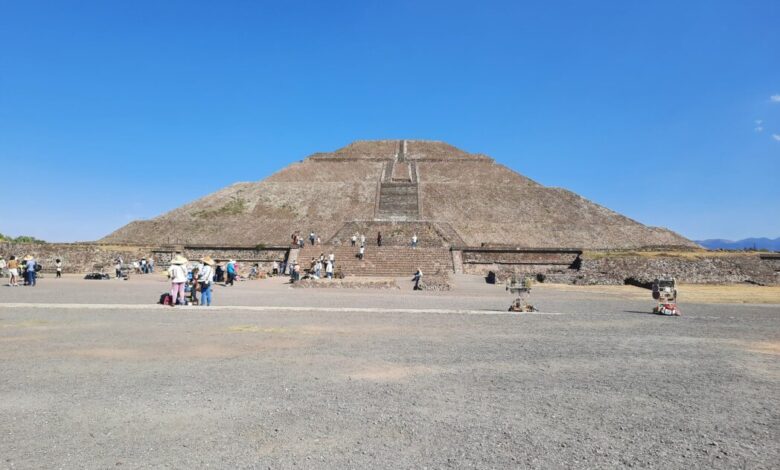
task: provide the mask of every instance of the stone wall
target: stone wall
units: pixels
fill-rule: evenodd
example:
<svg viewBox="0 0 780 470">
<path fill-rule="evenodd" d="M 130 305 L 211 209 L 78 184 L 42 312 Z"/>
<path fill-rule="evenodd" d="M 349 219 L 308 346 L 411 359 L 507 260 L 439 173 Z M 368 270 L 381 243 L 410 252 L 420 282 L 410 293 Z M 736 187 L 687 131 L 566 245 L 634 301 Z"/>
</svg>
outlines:
<svg viewBox="0 0 780 470">
<path fill-rule="evenodd" d="M 674 276 L 679 282 L 699 284 L 734 283 L 750 282 L 765 285 L 780 285 L 780 273 L 773 264 L 775 260 L 765 260 L 755 254 L 733 254 L 729 256 L 701 256 L 691 257 L 670 255 L 653 257 L 637 256 L 611 256 L 594 258 L 584 257 L 579 271 L 571 278 L 571 282 L 581 284 L 623 284 L 628 280 L 644 283 L 650 282 L 659 276 Z"/>
<path fill-rule="evenodd" d="M 0 253 L 7 261 L 12 255 L 20 259 L 28 255 L 33 256 L 42 266 L 43 272 L 55 272 L 55 259 L 62 259 L 64 273 L 83 273 L 102 270 L 111 271 L 113 267 L 113 261 L 121 256 L 124 260 L 128 261 L 145 257 L 149 258 L 152 254 L 152 248 L 147 246 L 117 245 L 107 245 L 84 243 L 75 244 L 53 243 L 11 243 L 5 242 L 0 244 Z"/>
</svg>

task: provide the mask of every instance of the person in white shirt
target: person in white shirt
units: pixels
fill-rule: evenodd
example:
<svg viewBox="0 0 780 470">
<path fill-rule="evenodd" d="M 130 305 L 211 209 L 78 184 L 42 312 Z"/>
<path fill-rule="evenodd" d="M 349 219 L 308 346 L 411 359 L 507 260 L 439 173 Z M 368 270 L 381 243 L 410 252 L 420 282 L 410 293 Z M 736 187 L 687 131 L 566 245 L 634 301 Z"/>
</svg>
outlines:
<svg viewBox="0 0 780 470">
<path fill-rule="evenodd" d="M 56 278 L 61 278 L 62 276 L 62 263 L 60 259 L 56 259 L 55 261 L 56 273 Z"/>
<path fill-rule="evenodd" d="M 411 246 L 416 249 L 418 242 L 418 238 L 416 234 L 415 233 L 412 237 L 411 242 Z"/>
<path fill-rule="evenodd" d="M 171 306 L 175 306 L 178 302 L 185 303 L 185 285 L 187 281 L 187 274 L 186 263 L 189 261 L 181 255 L 176 255 L 171 261 L 171 265 L 168 270 L 168 274 L 171 280 Z"/>
<path fill-rule="evenodd" d="M 201 290 L 200 306 L 210 306 L 212 298 L 212 288 L 214 276 L 214 267 L 215 262 L 211 257 L 207 256 L 201 260 L 203 264 L 203 266 L 199 272 L 199 276 L 198 280 Z"/>
<path fill-rule="evenodd" d="M 330 260 L 329 259 L 326 265 L 326 275 L 328 278 L 329 279 L 333 279 L 333 270 L 334 270 L 333 266 L 333 262 Z"/>
</svg>

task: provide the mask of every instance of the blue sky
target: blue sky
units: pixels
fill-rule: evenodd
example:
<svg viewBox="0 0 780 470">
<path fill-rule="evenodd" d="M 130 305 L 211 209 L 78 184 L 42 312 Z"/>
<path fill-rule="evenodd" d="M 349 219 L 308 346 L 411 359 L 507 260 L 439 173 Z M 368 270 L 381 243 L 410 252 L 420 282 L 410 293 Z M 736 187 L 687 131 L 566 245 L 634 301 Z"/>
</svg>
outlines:
<svg viewBox="0 0 780 470">
<path fill-rule="evenodd" d="M 357 139 L 408 138 L 443 140 L 469 151 L 483 153 L 544 185 L 564 187 L 646 224 L 665 226 L 691 238 L 780 237 L 780 3 L 776 1 L 544 1 L 534 2 L 398 1 L 310 2 L 86 1 L 56 2 L 0 0 L 0 160 L 5 191 L 0 206 L 0 233 L 26 234 L 52 241 L 94 240 L 134 219 L 152 217 L 232 183 L 260 179 L 313 152 L 333 150 Z"/>
</svg>

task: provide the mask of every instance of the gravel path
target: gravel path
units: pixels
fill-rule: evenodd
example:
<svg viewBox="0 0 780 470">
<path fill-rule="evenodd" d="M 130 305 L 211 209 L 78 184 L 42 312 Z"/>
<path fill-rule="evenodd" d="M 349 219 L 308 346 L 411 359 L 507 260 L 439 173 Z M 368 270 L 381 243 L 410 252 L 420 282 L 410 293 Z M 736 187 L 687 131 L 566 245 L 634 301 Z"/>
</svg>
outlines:
<svg viewBox="0 0 780 470">
<path fill-rule="evenodd" d="M 38 289 L 0 287 L 0 468 L 217 467 L 276 468 L 507 468 L 609 468 L 629 466 L 663 468 L 776 468 L 780 458 L 780 310 L 777 306 L 683 305 L 685 317 L 669 318 L 645 314 L 652 303 L 606 296 L 540 290 L 532 300 L 554 315 L 493 315 L 486 311 L 505 309 L 511 298 L 501 290 L 466 281 L 454 293 L 419 296 L 412 292 L 326 292 L 318 290 L 290 290 L 274 283 L 217 289 L 217 300 L 236 307 L 216 310 L 133 307 L 104 308 L 100 304 L 145 304 L 166 285 L 156 280 L 91 282 L 66 279 L 59 285 L 48 279 Z M 41 303 L 92 303 L 88 308 L 2 307 L 10 302 Z M 423 312 L 425 308 L 485 310 L 485 314 Z M 306 310 L 276 310 L 272 307 L 308 306 Z M 372 309 L 358 312 L 337 311 L 348 306 Z M 387 311 L 397 307 L 420 312 Z"/>
</svg>

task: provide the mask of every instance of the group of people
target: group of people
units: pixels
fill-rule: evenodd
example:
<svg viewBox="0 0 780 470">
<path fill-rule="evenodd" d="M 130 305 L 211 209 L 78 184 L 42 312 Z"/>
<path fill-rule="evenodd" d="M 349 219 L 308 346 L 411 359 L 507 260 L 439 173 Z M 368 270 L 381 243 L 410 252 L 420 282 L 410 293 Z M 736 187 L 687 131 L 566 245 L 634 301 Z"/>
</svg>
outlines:
<svg viewBox="0 0 780 470">
<path fill-rule="evenodd" d="M 323 278 L 323 272 L 328 279 L 333 279 L 335 264 L 335 255 L 331 252 L 326 259 L 324 253 L 321 253 L 318 258 L 312 258 L 310 267 L 309 274 L 317 279 Z"/>
<path fill-rule="evenodd" d="M 170 297 L 168 304 L 172 306 L 189 304 L 193 305 L 210 306 L 212 301 L 212 289 L 215 278 L 215 261 L 209 256 L 202 258 L 199 263 L 194 263 L 191 267 L 186 257 L 177 254 L 171 261 L 168 271 L 168 275 L 171 281 Z M 189 292 L 189 299 L 185 296 Z M 235 274 L 235 265 L 232 270 Z M 200 291 L 200 298 L 197 297 Z"/>
<path fill-rule="evenodd" d="M 117 279 L 122 279 L 127 277 L 123 273 L 123 269 L 134 274 L 149 274 L 154 273 L 155 262 L 153 257 L 139 259 L 131 261 L 127 266 L 121 256 L 115 259 L 114 262 L 115 274 Z"/>
<path fill-rule="evenodd" d="M 30 255 L 26 256 L 20 260 L 15 256 L 11 255 L 7 262 L 3 256 L 0 256 L 0 275 L 4 277 L 8 275 L 9 281 L 8 286 L 14 287 L 19 286 L 19 277 L 23 279 L 23 285 L 33 287 L 37 285 L 38 276 L 43 267 L 34 257 Z M 62 277 L 62 263 L 61 259 L 56 259 L 55 264 L 55 271 L 57 279 Z"/>
</svg>

